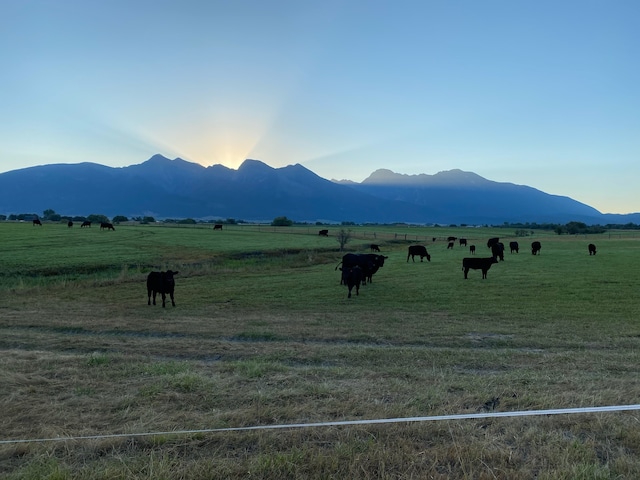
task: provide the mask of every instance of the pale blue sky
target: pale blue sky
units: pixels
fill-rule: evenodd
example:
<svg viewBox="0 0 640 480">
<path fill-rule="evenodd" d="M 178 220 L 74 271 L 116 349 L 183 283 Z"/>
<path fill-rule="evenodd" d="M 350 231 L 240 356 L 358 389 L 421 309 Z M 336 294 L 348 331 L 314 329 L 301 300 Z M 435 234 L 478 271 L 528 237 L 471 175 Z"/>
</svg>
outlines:
<svg viewBox="0 0 640 480">
<path fill-rule="evenodd" d="M 433 173 L 456 168 L 474 172 L 491 180 L 529 185 L 549 193 L 567 195 L 607 213 L 640 212 L 640 1 L 634 0 L 438 0 L 407 1 L 201 0 L 0 0 L 0 172 L 42 164 L 90 161 L 116 167 L 142 163 L 156 153 L 209 165 L 223 164 L 236 169 L 245 158 L 258 159 L 273 167 L 299 163 L 323 177 L 361 181 L 379 167 L 405 174 Z"/>
</svg>

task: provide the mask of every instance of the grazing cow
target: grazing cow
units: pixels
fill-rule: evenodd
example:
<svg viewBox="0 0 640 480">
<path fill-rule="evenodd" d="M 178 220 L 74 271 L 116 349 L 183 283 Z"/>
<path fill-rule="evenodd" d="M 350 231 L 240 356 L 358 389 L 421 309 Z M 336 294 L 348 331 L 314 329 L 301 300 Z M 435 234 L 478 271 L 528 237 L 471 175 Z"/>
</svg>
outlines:
<svg viewBox="0 0 640 480">
<path fill-rule="evenodd" d="M 380 252 L 380 250 L 379 245 L 375 244 L 371 244 L 370 247 L 370 251 L 372 252 L 377 251 L 375 252 Z"/>
<path fill-rule="evenodd" d="M 415 256 L 418 255 L 420 256 L 420 261 L 422 262 L 425 256 L 430 263 L 430 258 L 431 258 L 426 249 L 423 245 L 413 245 L 408 247 L 408 252 L 407 261 L 408 263 L 410 256 L 415 263 Z"/>
<path fill-rule="evenodd" d="M 112 223 L 106 222 L 101 222 L 100 230 L 106 229 L 107 230 L 111 230 L 115 231 L 115 229 Z"/>
<path fill-rule="evenodd" d="M 81 228 L 86 227 L 91 227 L 91 222 L 89 221 L 85 221 L 81 224 Z"/>
<path fill-rule="evenodd" d="M 456 242 L 454 241 L 458 238 L 454 236 L 449 236 L 447 239 L 448 242 Z"/>
<path fill-rule="evenodd" d="M 470 245 L 469 248 L 469 250 L 471 254 L 475 254 L 476 248 L 476 246 L 474 245 Z"/>
<path fill-rule="evenodd" d="M 351 298 L 352 294 L 352 290 L 355 286 L 356 291 L 356 295 L 359 295 L 359 288 L 361 283 L 363 279 L 363 272 L 361 268 L 357 265 L 352 267 L 345 267 L 341 268 L 342 274 L 342 278 L 341 283 L 348 287 L 348 298 Z"/>
<path fill-rule="evenodd" d="M 318 235 L 321 236 L 327 237 L 328 235 L 328 229 L 323 229 L 318 232 Z"/>
<path fill-rule="evenodd" d="M 538 241 L 534 241 L 531 245 L 532 250 L 532 254 L 535 255 L 539 254 L 541 249 L 541 243 Z"/>
<path fill-rule="evenodd" d="M 519 253 L 519 245 L 517 241 L 511 241 L 510 244 L 510 249 L 511 253 Z"/>
<path fill-rule="evenodd" d="M 459 241 L 459 245 L 462 246 L 467 246 L 467 239 L 463 238 L 460 238 Z"/>
<path fill-rule="evenodd" d="M 362 274 L 362 285 L 366 285 L 367 279 L 371 284 L 373 275 L 384 265 L 384 260 L 389 257 L 375 254 L 357 254 L 349 253 L 344 255 L 341 261 L 336 267 L 335 270 L 342 264 L 342 269 L 348 269 L 356 266 L 360 267 Z M 341 278 L 341 283 L 343 282 L 343 278 Z"/>
<path fill-rule="evenodd" d="M 40 220 L 38 219 L 33 219 L 32 224 L 34 226 L 42 226 L 42 224 Z"/>
<path fill-rule="evenodd" d="M 73 223 L 72 221 L 68 221 L 67 225 L 69 229 L 70 228 L 73 227 Z"/>
<path fill-rule="evenodd" d="M 502 242 L 498 242 L 491 246 L 492 254 L 493 258 L 498 258 L 501 260 L 499 261 L 504 261 L 504 245 Z"/>
<path fill-rule="evenodd" d="M 222 230 L 222 224 L 215 224 L 213 228 L 213 230 Z"/>
<path fill-rule="evenodd" d="M 498 243 L 499 241 L 499 237 L 492 237 L 494 238 L 490 238 L 487 242 L 487 246 L 490 250 L 491 249 L 493 245 Z"/>
<path fill-rule="evenodd" d="M 161 294 L 162 298 L 162 307 L 165 308 L 165 303 L 166 295 L 169 295 L 173 306 L 175 307 L 174 294 L 175 283 L 174 276 L 180 272 L 168 270 L 165 272 L 150 272 L 147 278 L 148 305 L 151 305 L 151 299 L 153 296 L 153 305 L 156 305 L 156 294 Z"/>
<path fill-rule="evenodd" d="M 463 258 L 462 268 L 464 271 L 464 278 L 467 279 L 469 269 L 482 269 L 482 278 L 485 279 L 487 278 L 487 273 L 493 263 L 498 263 L 497 257 L 479 258 L 467 258 Z"/>
<path fill-rule="evenodd" d="M 596 248 L 595 244 L 590 243 L 588 246 L 589 255 L 596 255 Z"/>
<path fill-rule="evenodd" d="M 448 249 L 453 249 L 454 247 L 454 242 L 452 241 L 448 243 L 447 248 Z"/>
</svg>

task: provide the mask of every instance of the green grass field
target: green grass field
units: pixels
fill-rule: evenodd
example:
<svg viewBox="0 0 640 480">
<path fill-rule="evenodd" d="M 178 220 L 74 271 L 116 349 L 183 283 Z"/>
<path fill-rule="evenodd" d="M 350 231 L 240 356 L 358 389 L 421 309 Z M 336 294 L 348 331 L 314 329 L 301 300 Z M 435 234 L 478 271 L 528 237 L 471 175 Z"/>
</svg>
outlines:
<svg viewBox="0 0 640 480">
<path fill-rule="evenodd" d="M 640 425 L 637 411 L 549 416 L 231 432 L 132 436 L 136 434 L 246 426 L 636 404 L 640 403 L 640 301 L 640 236 L 635 232 L 611 232 L 595 236 L 562 236 L 540 231 L 516 240 L 507 229 L 375 227 L 352 227 L 347 251 L 368 252 L 369 243 L 380 243 L 386 265 L 350 300 L 335 268 L 342 256 L 332 226 L 328 238 L 317 236 L 318 227 L 225 226 L 222 232 L 198 226 L 116 225 L 116 231 L 71 228 L 65 225 L 0 222 L 0 441 L 130 433 L 125 437 L 0 444 L 0 477 L 11 479 L 88 479 L 333 478 L 598 479 L 640 478 Z M 461 264 L 469 250 L 458 245 L 448 251 L 444 237 L 463 236 L 478 247 L 476 256 L 490 256 L 485 240 L 493 236 L 520 241 L 520 254 L 505 253 L 505 262 L 493 265 L 485 281 L 476 270 L 464 281 Z M 176 307 L 148 306 L 145 282 L 149 270 L 176 269 Z M 426 244 L 433 261 L 406 262 L 408 244 Z M 533 240 L 542 241 L 541 255 L 532 256 L 528 247 Z M 588 256 L 587 243 L 598 245 L 597 256 Z"/>
</svg>

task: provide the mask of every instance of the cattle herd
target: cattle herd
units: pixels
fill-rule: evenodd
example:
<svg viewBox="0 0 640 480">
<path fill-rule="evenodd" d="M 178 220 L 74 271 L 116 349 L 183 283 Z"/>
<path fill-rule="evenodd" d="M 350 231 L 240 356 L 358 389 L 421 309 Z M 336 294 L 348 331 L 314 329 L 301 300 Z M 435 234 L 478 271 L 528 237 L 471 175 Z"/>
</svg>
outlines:
<svg viewBox="0 0 640 480">
<path fill-rule="evenodd" d="M 336 267 L 336 271 L 342 264 L 340 284 L 344 284 L 348 289 L 348 298 L 351 298 L 353 289 L 358 296 L 360 286 L 372 281 L 372 277 L 384 263 L 387 256 L 372 254 L 357 254 L 349 253 L 344 255 L 341 262 Z M 472 257 L 465 257 L 462 261 L 462 268 L 464 279 L 467 279 L 469 270 L 481 270 L 483 279 L 487 279 L 487 273 L 492 265 L 504 261 L 504 253 L 505 247 L 498 237 L 492 237 L 487 242 L 487 246 L 491 251 L 491 256 L 482 258 Z M 425 257 L 429 263 L 432 258 L 424 245 L 410 245 L 408 249 L 407 262 L 411 259 L 415 264 L 415 257 L 419 257 L 422 263 Z M 468 245 L 467 239 L 462 238 L 458 240 L 460 246 L 468 247 L 471 255 L 475 255 L 476 245 Z M 541 251 L 541 243 L 534 240 L 531 244 L 532 255 L 539 255 Z M 509 244 L 510 253 L 519 253 L 519 243 L 512 240 Z M 447 249 L 453 249 L 457 237 L 447 237 Z M 596 255 L 596 246 L 592 243 L 588 245 L 589 255 Z M 370 250 L 380 252 L 380 246 L 372 244 Z M 434 243 L 437 238 L 433 238 Z"/>
<path fill-rule="evenodd" d="M 388 257 L 378 253 L 361 254 L 347 253 L 333 270 L 341 270 L 340 284 L 346 286 L 348 290 L 348 298 L 352 297 L 353 289 L 359 295 L 360 286 L 372 282 L 373 275 L 381 268 Z M 162 307 L 166 306 L 166 295 L 170 297 L 171 303 L 175 307 L 174 293 L 175 287 L 174 275 L 179 273 L 176 271 L 151 271 L 147 277 L 147 282 L 148 305 L 156 305 L 156 295 L 160 294 L 162 298 Z M 466 257 L 462 259 L 462 270 L 466 280 L 469 270 L 481 270 L 483 279 L 487 279 L 487 274 L 492 265 L 504 261 L 504 245 L 497 236 L 487 240 L 487 246 L 491 251 L 491 256 L 482 258 L 476 257 Z M 411 259 L 415 264 L 415 257 L 419 257 L 422 263 L 426 257 L 427 262 L 431 262 L 431 256 L 424 245 L 410 245 L 408 249 L 407 262 Z M 476 245 L 469 245 L 466 238 L 447 237 L 447 249 L 453 249 L 457 239 L 460 246 L 468 247 L 470 255 L 475 255 Z M 539 255 L 541 251 L 541 243 L 534 240 L 531 244 L 532 255 Z M 519 253 L 519 245 L 517 241 L 510 241 L 509 246 L 511 253 Z M 115 230 L 113 223 L 101 222 L 100 230 Z M 596 246 L 592 242 L 588 246 L 589 255 L 596 255 Z M 370 244 L 370 252 L 380 252 L 380 244 Z M 38 218 L 32 220 L 33 226 L 43 226 Z M 84 221 L 80 228 L 91 227 L 91 221 Z M 324 229 L 319 231 L 319 236 L 328 236 L 328 230 Z M 222 225 L 215 224 L 213 230 L 222 230 Z M 69 221 L 68 228 L 73 227 L 73 222 Z"/>
</svg>

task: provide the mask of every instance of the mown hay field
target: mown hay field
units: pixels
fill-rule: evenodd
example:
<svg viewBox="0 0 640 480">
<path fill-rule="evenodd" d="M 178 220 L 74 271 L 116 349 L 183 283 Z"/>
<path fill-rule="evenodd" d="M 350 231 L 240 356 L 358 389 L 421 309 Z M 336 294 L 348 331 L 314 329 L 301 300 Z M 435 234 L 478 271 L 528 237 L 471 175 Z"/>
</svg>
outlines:
<svg viewBox="0 0 640 480">
<path fill-rule="evenodd" d="M 116 225 L 116 231 L 1 222 L 0 231 L 0 477 L 11 479 L 423 478 L 508 479 L 638 478 L 640 474 L 640 428 L 638 411 L 594 413 L 215 432 L 206 431 L 221 428 L 639 404 L 640 306 L 640 236 L 626 231 L 589 236 L 561 236 L 539 231 L 517 239 L 506 229 L 352 227 L 346 251 L 367 252 L 370 243 L 380 244 L 386 265 L 350 300 L 335 268 L 342 257 L 332 226 L 328 238 L 318 236 L 316 227 L 225 226 L 221 232 L 200 226 Z M 461 264 L 469 249 L 457 245 L 447 250 L 446 236 L 463 236 L 478 247 L 476 256 L 490 256 L 485 241 L 493 236 L 520 242 L 520 254 L 505 252 L 505 261 L 491 267 L 485 280 L 473 269 L 464 281 Z M 145 279 L 149 270 L 179 270 L 176 280 L 176 307 L 148 306 Z M 426 244 L 432 262 L 407 261 L 407 245 Z M 532 256 L 528 247 L 533 239 L 542 242 L 541 255 Z M 598 255 L 588 256 L 587 243 L 596 243 Z"/>
</svg>

